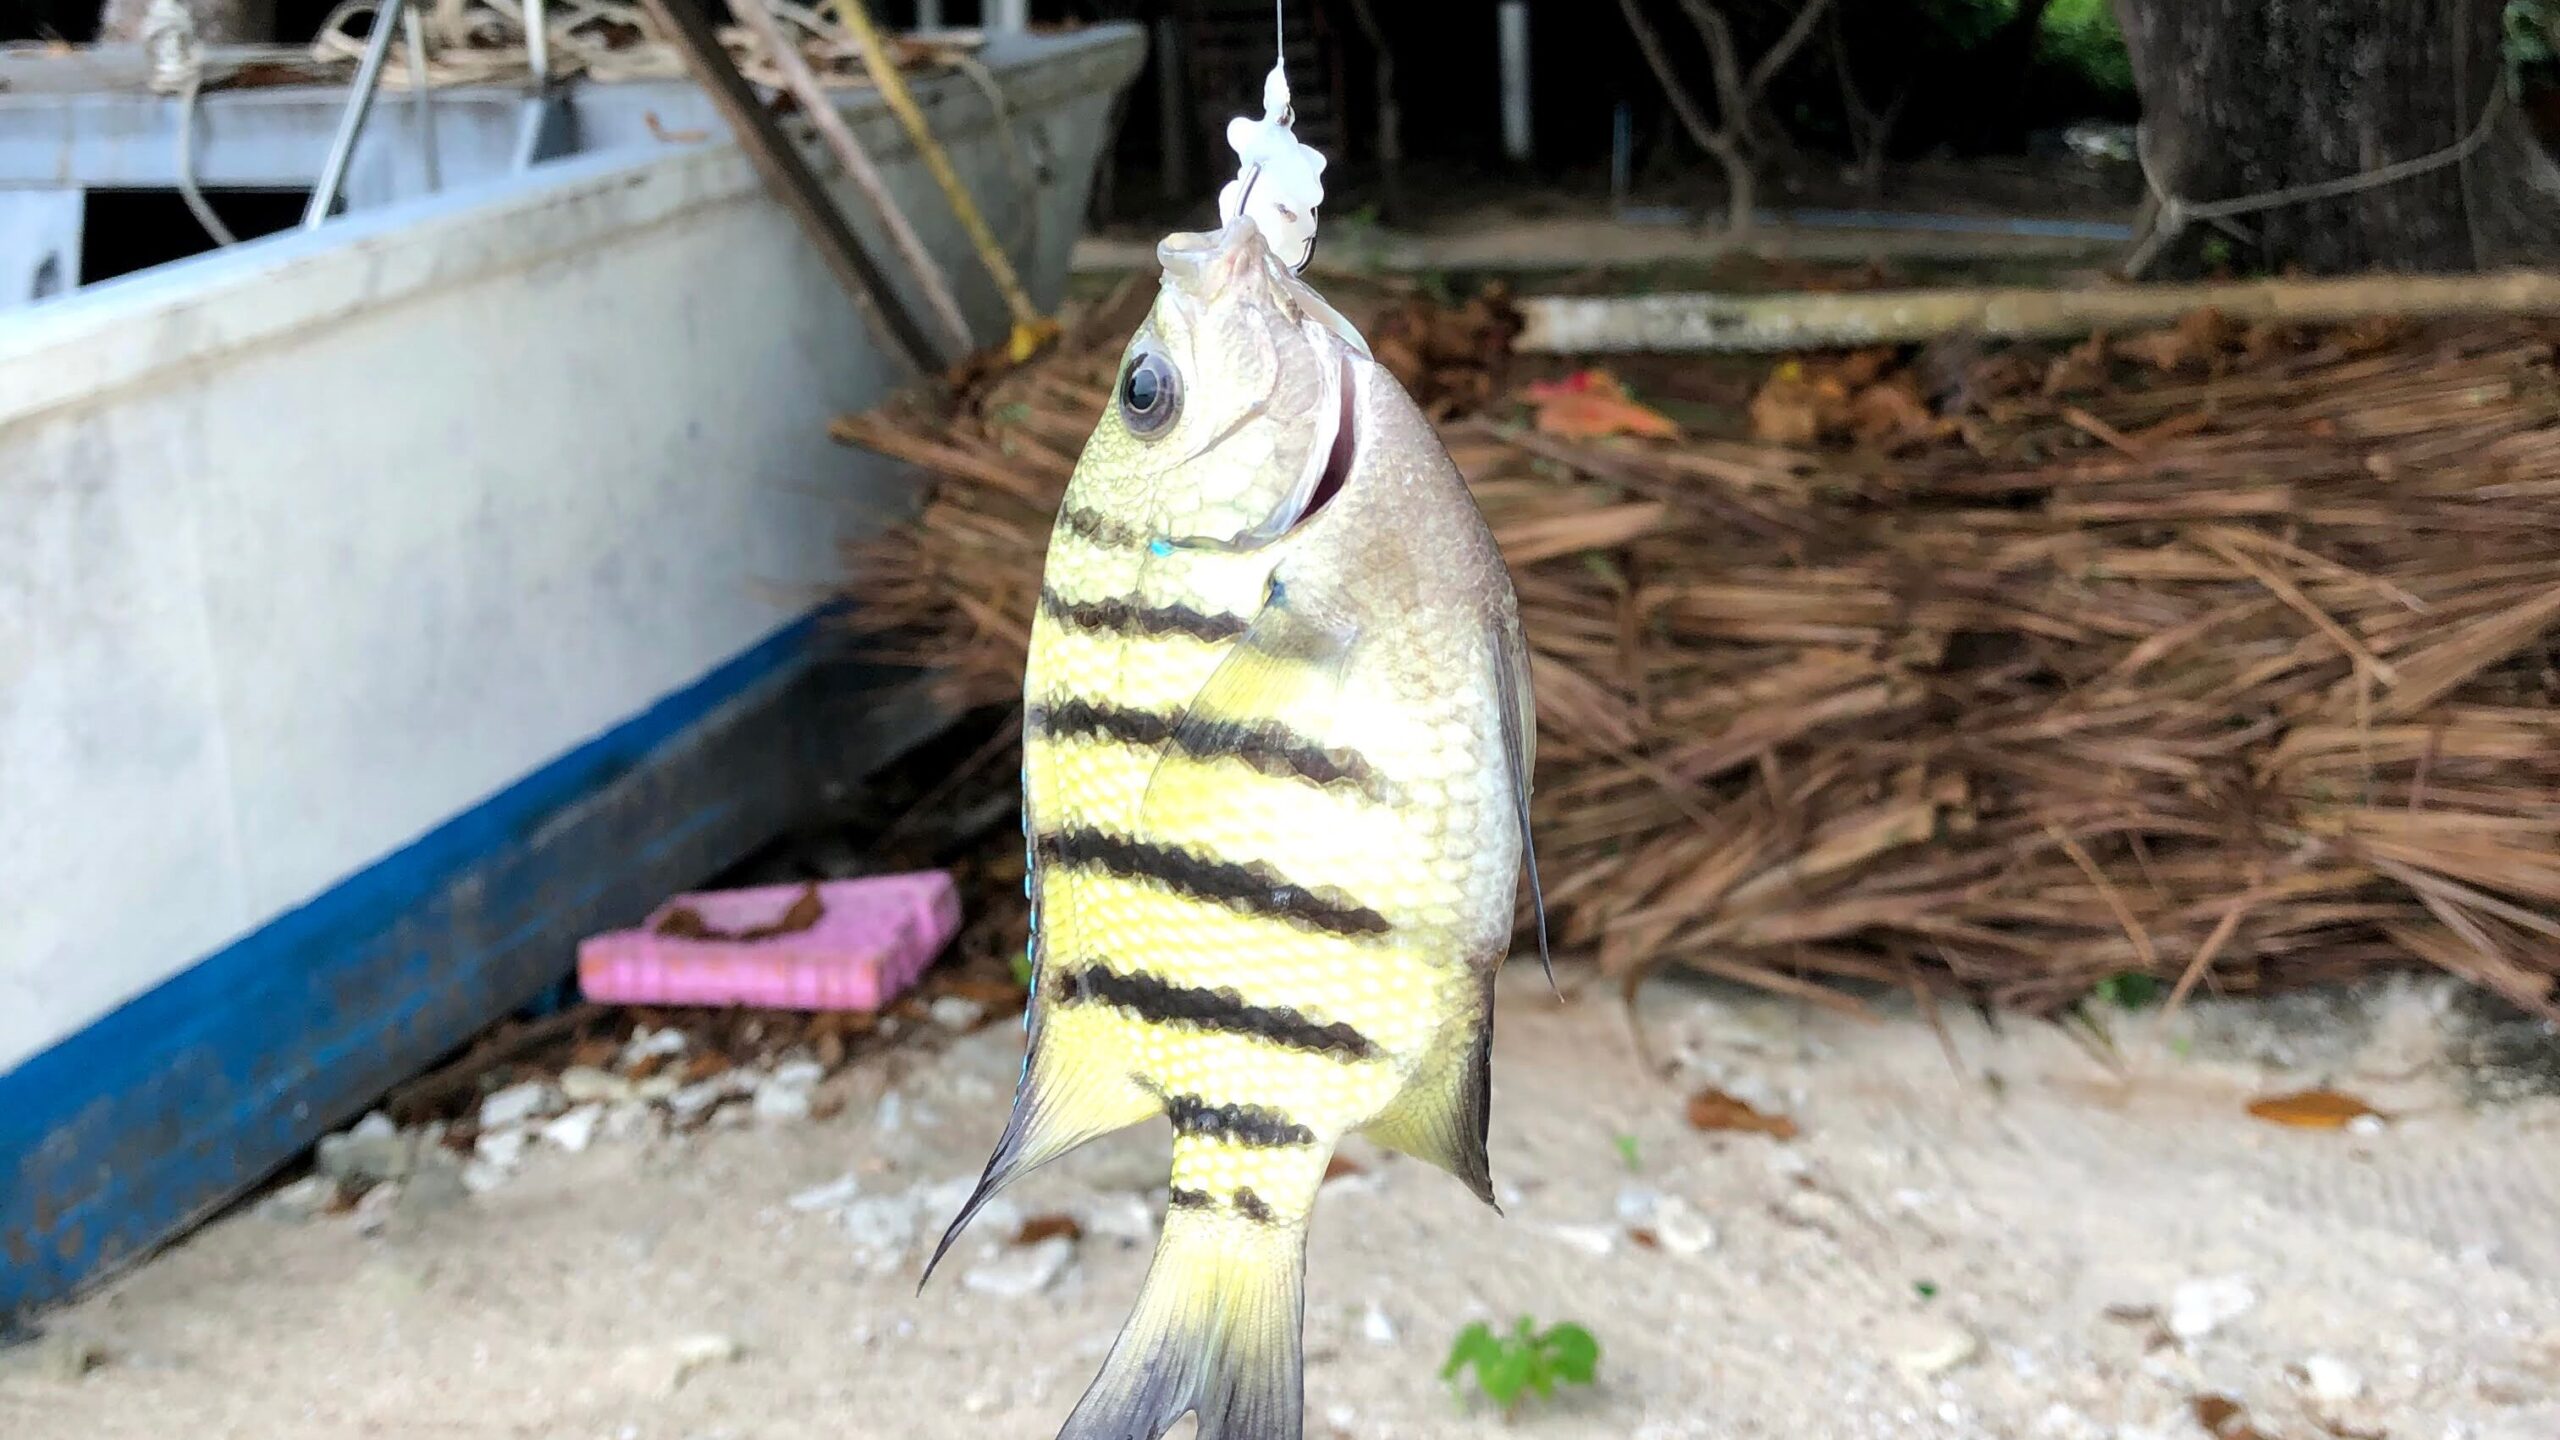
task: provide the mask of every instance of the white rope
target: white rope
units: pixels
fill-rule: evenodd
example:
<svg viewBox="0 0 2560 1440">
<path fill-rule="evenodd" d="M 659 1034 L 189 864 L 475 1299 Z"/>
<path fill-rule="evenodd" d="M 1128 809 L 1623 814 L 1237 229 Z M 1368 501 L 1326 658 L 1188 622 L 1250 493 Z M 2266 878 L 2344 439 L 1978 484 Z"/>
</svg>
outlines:
<svg viewBox="0 0 2560 1440">
<path fill-rule="evenodd" d="M 647 8 L 630 0 L 553 0 L 546 8 L 545 28 L 553 79 L 581 75 L 600 82 L 680 78 L 689 75 L 678 48 L 661 32 Z M 504 82 L 527 73 L 526 15 L 518 0 L 435 0 L 425 20 L 429 83 L 437 87 Z M 768 0 L 768 8 L 779 18 L 812 38 L 803 53 L 829 88 L 868 85 L 854 37 L 797 0 Z M 373 13 L 378 0 L 342 0 L 321 24 L 310 50 L 321 61 L 351 61 L 362 54 L 365 41 L 347 28 L 356 17 Z M 729 24 L 716 33 L 746 79 L 773 91 L 784 83 L 748 30 Z M 934 41 L 924 47 L 945 61 L 966 51 L 960 41 Z M 386 73 L 385 86 L 405 87 L 410 82 L 399 68 Z"/>
<path fill-rule="evenodd" d="M 181 195 L 194 217 L 218 246 L 228 247 L 239 243 L 202 194 L 195 177 L 193 125 L 203 78 L 202 50 L 193 17 L 180 0 L 150 0 L 141 37 L 151 64 L 148 86 L 155 92 L 179 97 L 176 177 Z"/>
<path fill-rule="evenodd" d="M 2147 231 L 2123 264 L 2123 274 L 2137 279 L 2163 248 L 2173 243 L 2191 223 L 2209 223 L 2246 242 L 2254 237 L 2234 221 L 2237 216 L 2354 194 L 2409 180 L 2467 161 L 2487 139 L 2508 98 L 2506 86 L 2497 86 L 2472 129 L 2459 141 L 2433 152 L 2355 174 L 2210 202 L 2190 202 L 2170 192 L 2160 180 L 2149 151 L 2147 125 L 2136 127 L 2135 155 L 2157 210 Z"/>
</svg>

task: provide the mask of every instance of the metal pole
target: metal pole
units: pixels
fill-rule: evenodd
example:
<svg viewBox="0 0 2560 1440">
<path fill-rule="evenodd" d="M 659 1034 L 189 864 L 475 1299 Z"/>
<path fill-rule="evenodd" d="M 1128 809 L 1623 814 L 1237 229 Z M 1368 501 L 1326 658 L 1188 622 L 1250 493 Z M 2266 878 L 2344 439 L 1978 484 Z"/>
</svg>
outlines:
<svg viewBox="0 0 2560 1440">
<path fill-rule="evenodd" d="M 1190 200 L 1194 193 L 1190 150 L 1193 119 L 1187 99 L 1182 22 L 1170 14 L 1159 16 L 1154 23 L 1154 63 L 1157 72 L 1160 137 L 1160 189 L 1165 199 Z"/>
<path fill-rule="evenodd" d="M 1631 107 L 1620 101 L 1613 113 L 1610 180 L 1613 211 L 1622 210 L 1627 205 L 1631 189 L 1633 140 Z"/>
<path fill-rule="evenodd" d="M 695 0 L 643 0 L 651 16 L 677 41 L 689 70 L 733 128 L 747 156 L 818 247 L 823 258 L 856 305 L 878 322 L 895 349 L 921 375 L 937 374 L 945 362 L 884 273 L 835 208 L 825 188 L 751 85 L 744 79 Z M 858 13 L 859 0 L 848 0 L 846 15 Z"/>
<path fill-rule="evenodd" d="M 402 15 L 404 46 L 407 52 L 407 70 L 413 97 L 413 107 L 420 137 L 421 156 L 427 190 L 440 193 L 441 182 L 434 109 L 427 68 L 423 20 L 415 8 L 406 8 Z"/>
<path fill-rule="evenodd" d="M 324 222 L 337 198 L 356 145 L 372 105 L 394 33 L 398 30 L 403 0 L 381 0 L 353 84 L 353 90 L 301 221 L 304 228 L 315 228 Z"/>
<path fill-rule="evenodd" d="M 927 31 L 944 29 L 943 7 L 940 0 L 918 0 L 917 29 Z"/>
<path fill-rule="evenodd" d="M 987 16 L 987 29 L 999 33 L 1018 33 L 1028 29 L 1029 23 L 1029 0 L 985 0 L 984 9 Z"/>
<path fill-rule="evenodd" d="M 537 88 L 546 86 L 550 78 L 548 58 L 547 11 L 546 0 L 524 0 L 527 55 L 532 76 Z"/>
<path fill-rule="evenodd" d="M 1532 152 L 1529 39 L 1527 0 L 1501 0 L 1497 13 L 1502 97 L 1502 123 L 1506 156 L 1515 161 L 1527 162 Z"/>
</svg>

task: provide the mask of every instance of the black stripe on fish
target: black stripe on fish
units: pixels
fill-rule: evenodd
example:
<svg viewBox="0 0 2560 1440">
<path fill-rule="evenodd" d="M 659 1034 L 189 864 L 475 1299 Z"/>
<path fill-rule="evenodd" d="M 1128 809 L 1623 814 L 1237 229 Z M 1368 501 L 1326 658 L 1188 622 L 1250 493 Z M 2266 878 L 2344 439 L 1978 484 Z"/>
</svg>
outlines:
<svg viewBox="0 0 2560 1440">
<path fill-rule="evenodd" d="M 1241 864 L 1210 859 L 1176 846 L 1133 840 L 1085 827 L 1040 834 L 1034 842 L 1037 856 L 1063 867 L 1094 868 L 1122 877 L 1150 881 L 1184 896 L 1223 904 L 1247 913 L 1345 936 L 1383 936 L 1393 928 L 1383 915 L 1333 888 L 1299 886 L 1260 862 Z"/>
<path fill-rule="evenodd" d="M 1209 1138 L 1255 1148 L 1282 1148 L 1315 1144 L 1314 1132 L 1276 1109 L 1246 1104 L 1211 1105 L 1195 1095 L 1173 1095 L 1164 1101 L 1176 1135 Z"/>
<path fill-rule="evenodd" d="M 1134 549 L 1146 543 L 1146 538 L 1137 531 L 1099 512 L 1080 506 L 1067 506 L 1060 513 L 1060 522 L 1067 532 L 1097 547 L 1111 549 Z"/>
<path fill-rule="evenodd" d="M 1081 699 L 1069 699 L 1054 705 L 1030 705 L 1025 722 L 1030 732 L 1045 737 L 1063 739 L 1101 737 L 1136 746 L 1152 748 L 1167 743 L 1176 728 L 1174 718 L 1152 712 L 1096 703 Z"/>
<path fill-rule="evenodd" d="M 1238 1214 L 1257 1223 L 1268 1225 L 1276 1222 L 1277 1216 L 1267 1203 L 1250 1187 L 1238 1187 L 1232 1198 L 1234 1207 Z"/>
<path fill-rule="evenodd" d="M 1074 629 L 1144 637 L 1183 636 L 1211 643 L 1232 640 L 1243 634 L 1249 622 L 1243 617 L 1225 614 L 1208 614 L 1186 605 L 1151 606 L 1121 597 L 1099 600 L 1069 600 L 1044 586 L 1040 598 L 1041 611 L 1056 622 Z"/>
<path fill-rule="evenodd" d="M 1215 1200 L 1208 1192 L 1177 1187 L 1171 1187 L 1168 1194 L 1167 1206 L 1172 1209 L 1205 1209 L 1213 1206 Z"/>
<path fill-rule="evenodd" d="M 1050 706 L 1032 707 L 1028 721 L 1032 733 L 1063 739 L 1099 737 L 1149 749 L 1171 743 L 1189 758 L 1202 761 L 1233 759 L 1264 775 L 1304 780 L 1322 787 L 1348 784 L 1374 799 L 1383 799 L 1383 785 L 1366 758 L 1359 751 L 1324 747 L 1276 721 L 1180 726 L 1172 716 L 1071 698 Z"/>
<path fill-rule="evenodd" d="M 1289 1049 L 1359 1060 L 1376 1060 L 1384 1054 L 1376 1043 L 1345 1022 L 1320 1023 L 1292 1007 L 1248 1003 L 1234 989 L 1179 986 L 1151 974 L 1119 974 L 1097 965 L 1066 970 L 1057 977 L 1055 994 L 1059 1004 L 1093 1003 L 1112 1007 L 1142 1021 L 1186 1029 L 1256 1037 Z"/>
</svg>

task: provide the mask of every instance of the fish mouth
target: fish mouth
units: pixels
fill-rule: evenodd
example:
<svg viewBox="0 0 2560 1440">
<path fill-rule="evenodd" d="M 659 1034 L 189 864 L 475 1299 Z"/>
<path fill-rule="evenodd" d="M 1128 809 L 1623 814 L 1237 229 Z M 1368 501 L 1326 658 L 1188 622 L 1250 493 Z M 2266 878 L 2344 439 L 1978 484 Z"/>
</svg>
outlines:
<svg viewBox="0 0 2560 1440">
<path fill-rule="evenodd" d="M 1212 302 L 1269 304 L 1290 309 L 1325 326 L 1363 359 L 1373 358 L 1362 333 L 1301 277 L 1278 258 L 1254 221 L 1242 213 L 1213 232 L 1175 232 L 1162 238 L 1156 250 L 1166 286 L 1188 307 L 1204 307 Z"/>
</svg>

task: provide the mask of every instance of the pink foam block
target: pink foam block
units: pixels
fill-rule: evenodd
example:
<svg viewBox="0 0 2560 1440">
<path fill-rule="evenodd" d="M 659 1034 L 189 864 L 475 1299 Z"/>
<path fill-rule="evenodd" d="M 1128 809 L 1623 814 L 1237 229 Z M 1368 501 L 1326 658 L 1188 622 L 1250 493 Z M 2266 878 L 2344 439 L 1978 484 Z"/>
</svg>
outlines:
<svg viewBox="0 0 2560 1440">
<path fill-rule="evenodd" d="M 961 912 L 954 882 L 946 871 L 926 871 L 818 884 L 822 915 L 809 928 L 761 938 L 691 938 L 658 932 L 662 922 L 679 907 L 690 908 L 716 936 L 730 936 L 776 924 L 809 891 L 806 885 L 785 885 L 679 895 L 650 916 L 641 928 L 591 936 L 579 945 L 579 978 L 586 997 L 607 1003 L 730 1006 L 815 1010 L 876 1011 L 911 985 L 958 930 Z"/>
</svg>

